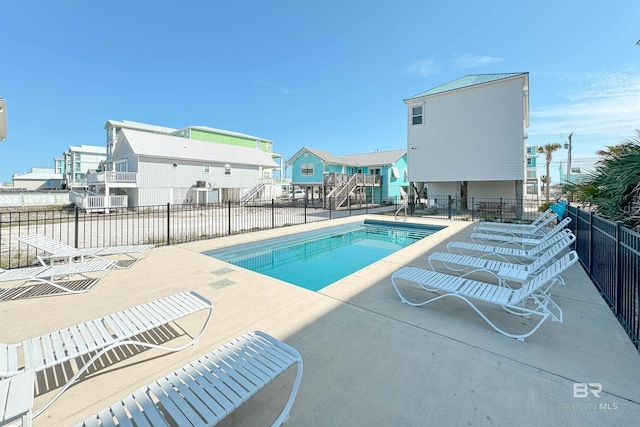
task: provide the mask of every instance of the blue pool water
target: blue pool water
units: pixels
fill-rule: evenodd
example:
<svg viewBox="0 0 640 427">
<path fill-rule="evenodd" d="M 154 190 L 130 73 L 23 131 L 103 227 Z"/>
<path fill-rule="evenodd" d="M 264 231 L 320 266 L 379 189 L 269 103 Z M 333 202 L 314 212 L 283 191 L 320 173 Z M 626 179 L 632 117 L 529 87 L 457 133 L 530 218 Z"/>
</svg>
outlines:
<svg viewBox="0 0 640 427">
<path fill-rule="evenodd" d="M 443 228 L 434 226 L 366 220 L 362 223 L 331 227 L 321 230 L 211 251 L 205 252 L 205 254 L 230 263 L 310 290 L 317 291 L 336 281 L 389 255 Z"/>
</svg>

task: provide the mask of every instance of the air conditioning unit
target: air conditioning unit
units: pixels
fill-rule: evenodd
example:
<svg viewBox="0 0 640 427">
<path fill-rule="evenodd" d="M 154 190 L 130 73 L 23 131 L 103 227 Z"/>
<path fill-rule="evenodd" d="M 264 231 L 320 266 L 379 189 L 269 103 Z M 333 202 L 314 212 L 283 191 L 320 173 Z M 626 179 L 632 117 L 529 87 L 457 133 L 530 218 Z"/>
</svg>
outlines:
<svg viewBox="0 0 640 427">
<path fill-rule="evenodd" d="M 198 180 L 196 183 L 196 187 L 199 188 L 205 188 L 206 186 L 206 182 L 203 180 Z"/>
</svg>

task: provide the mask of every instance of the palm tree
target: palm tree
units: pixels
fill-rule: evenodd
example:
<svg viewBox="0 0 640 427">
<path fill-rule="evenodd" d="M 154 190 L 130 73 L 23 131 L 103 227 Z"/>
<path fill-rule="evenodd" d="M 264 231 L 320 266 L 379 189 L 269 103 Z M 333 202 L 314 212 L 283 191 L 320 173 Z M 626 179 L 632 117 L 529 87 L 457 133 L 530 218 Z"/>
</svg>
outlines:
<svg viewBox="0 0 640 427">
<path fill-rule="evenodd" d="M 570 183 L 563 186 L 563 192 L 572 196 L 584 203 L 591 203 L 599 215 L 612 220 L 621 221 L 630 226 L 637 231 L 640 231 L 640 130 L 636 130 L 636 136 L 628 139 L 618 146 L 608 146 L 608 151 L 601 151 L 597 153 L 602 157 L 596 164 L 595 170 L 578 183 Z"/>
<path fill-rule="evenodd" d="M 538 153 L 545 154 L 546 166 L 546 180 L 545 178 L 546 183 L 545 188 L 546 202 L 548 203 L 550 200 L 550 193 L 549 189 L 550 183 L 550 164 L 552 160 L 552 153 L 562 147 L 560 143 L 551 143 L 543 146 L 539 146 L 537 149 Z"/>
</svg>

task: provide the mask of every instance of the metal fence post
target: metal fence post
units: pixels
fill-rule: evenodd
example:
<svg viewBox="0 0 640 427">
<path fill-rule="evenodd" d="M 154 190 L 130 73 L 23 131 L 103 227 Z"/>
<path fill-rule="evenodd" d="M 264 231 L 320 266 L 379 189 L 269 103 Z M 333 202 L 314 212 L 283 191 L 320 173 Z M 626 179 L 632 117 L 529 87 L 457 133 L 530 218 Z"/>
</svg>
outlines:
<svg viewBox="0 0 640 427">
<path fill-rule="evenodd" d="M 75 205 L 75 215 L 74 234 L 75 234 L 74 241 L 75 248 L 78 248 L 79 240 L 79 207 Z"/>
<path fill-rule="evenodd" d="M 170 245 L 170 205 L 171 204 L 167 203 L 167 230 L 166 239 L 167 245 Z"/>
<path fill-rule="evenodd" d="M 228 200 L 228 235 L 231 235 L 231 202 L 232 201 Z"/>
<path fill-rule="evenodd" d="M 576 206 L 575 219 L 575 225 L 574 223 L 575 232 L 574 234 L 576 238 L 574 242 L 574 248 L 575 248 L 577 252 L 579 248 L 578 244 L 580 237 L 578 224 L 579 226 L 579 217 L 580 217 L 579 213 L 580 209 L 579 206 Z"/>
<path fill-rule="evenodd" d="M 500 201 L 499 206 L 498 206 L 500 214 L 500 222 L 503 222 L 503 199 L 501 196 Z"/>
<path fill-rule="evenodd" d="M 308 223 L 307 222 L 307 198 L 305 193 L 304 202 L 304 224 Z M 295 197 L 294 199 L 294 204 L 295 202 Z"/>
<path fill-rule="evenodd" d="M 332 219 L 332 203 L 333 197 L 329 197 L 329 219 Z M 306 218 L 305 219 L 306 221 Z"/>
<path fill-rule="evenodd" d="M 474 216 L 475 210 L 475 206 L 474 197 L 472 197 L 471 200 L 471 221 L 473 222 L 475 218 L 475 214 Z"/>
<path fill-rule="evenodd" d="M 618 221 L 616 230 L 616 239 L 615 262 L 616 273 L 615 276 L 616 286 L 615 313 L 617 318 L 620 319 L 624 317 L 621 313 L 623 301 L 623 291 L 622 287 L 623 283 L 622 265 L 621 248 L 622 244 L 621 239 L 622 230 L 625 223 Z"/>
<path fill-rule="evenodd" d="M 448 195 L 448 219 L 451 219 L 452 217 L 452 199 L 451 195 Z"/>
<path fill-rule="evenodd" d="M 588 268 L 589 276 L 592 277 L 593 269 L 592 270 L 593 258 L 593 211 L 591 211 L 589 215 L 589 234 L 588 232 L 589 238 L 588 246 L 589 258 L 589 263 Z"/>
<path fill-rule="evenodd" d="M 272 229 L 275 228 L 275 202 L 273 198 L 271 200 L 271 227 Z"/>
</svg>

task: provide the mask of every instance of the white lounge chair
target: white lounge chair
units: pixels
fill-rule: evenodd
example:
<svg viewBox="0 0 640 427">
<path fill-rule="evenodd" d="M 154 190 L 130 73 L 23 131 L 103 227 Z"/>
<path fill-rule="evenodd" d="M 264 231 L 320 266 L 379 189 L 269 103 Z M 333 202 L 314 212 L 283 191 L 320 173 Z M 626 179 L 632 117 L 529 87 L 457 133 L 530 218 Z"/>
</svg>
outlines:
<svg viewBox="0 0 640 427">
<path fill-rule="evenodd" d="M 71 262 L 77 259 L 84 262 L 84 258 L 98 258 L 103 259 L 108 256 L 121 255 L 128 257 L 132 263 L 138 261 L 148 254 L 155 245 L 132 245 L 90 248 L 78 249 L 44 235 L 35 234 L 17 238 L 19 241 L 33 247 L 38 251 L 44 252 L 36 256 L 42 265 L 50 264 L 57 260 L 63 260 Z M 50 261 L 47 264 L 46 260 Z"/>
<path fill-rule="evenodd" d="M 477 272 L 486 272 L 495 275 L 501 284 L 509 286 L 509 282 L 516 282 L 521 283 L 540 272 L 546 266 L 554 261 L 569 245 L 567 240 L 558 242 L 539 255 L 533 262 L 524 264 L 514 263 L 489 259 L 485 257 L 477 257 L 446 252 L 437 252 L 433 253 L 427 258 L 432 270 L 439 270 L 433 266 L 441 264 L 451 271 L 465 272 L 464 277 Z M 547 292 L 550 286 L 557 282 L 564 285 L 564 281 L 561 276 L 557 276 L 544 291 Z"/>
<path fill-rule="evenodd" d="M 82 366 L 78 365 L 78 369 L 74 376 L 66 382 L 49 402 L 32 414 L 34 419 L 48 407 L 105 353 L 120 346 L 133 345 L 170 351 L 179 351 L 197 343 L 212 317 L 213 303 L 198 293 L 193 291 L 179 293 L 95 319 L 13 344 L 0 343 L 0 378 L 9 377 L 25 372 L 32 371 L 36 373 L 72 360 L 80 361 L 81 356 L 93 355 Z M 202 327 L 189 342 L 175 347 L 168 347 L 143 341 L 135 338 L 143 333 L 170 323 L 201 310 L 209 311 Z"/>
<path fill-rule="evenodd" d="M 464 254 L 476 257 L 480 257 L 493 256 L 498 257 L 508 262 L 525 262 L 536 259 L 542 253 L 555 244 L 563 241 L 569 247 L 576 239 L 575 235 L 568 229 L 563 229 L 548 239 L 535 246 L 528 249 L 522 249 L 504 246 L 488 245 L 478 244 L 470 242 L 464 242 L 452 241 L 447 244 L 447 249 L 450 253 L 454 253 Z"/>
<path fill-rule="evenodd" d="M 475 243 L 494 242 L 498 242 L 499 245 L 514 244 L 519 245 L 523 247 L 528 246 L 534 246 L 539 245 L 559 232 L 568 225 L 572 218 L 567 217 L 551 229 L 542 235 L 536 236 L 523 235 L 521 236 L 515 236 L 503 234 L 481 233 L 472 233 L 470 237 Z"/>
<path fill-rule="evenodd" d="M 528 224 L 519 224 L 499 222 L 482 221 L 478 223 L 479 226 L 496 227 L 504 227 L 506 226 L 514 228 L 523 228 L 525 229 L 535 227 L 541 222 L 545 220 L 549 216 L 556 217 L 552 209 L 550 208 L 541 214 L 532 222 Z"/>
<path fill-rule="evenodd" d="M 300 354 L 291 347 L 263 332 L 257 331 L 242 336 L 146 386 L 139 389 L 118 402 L 81 422 L 75 427 L 84 427 L 104 425 L 136 425 L 159 426 L 163 425 L 196 426 L 214 426 L 266 385 L 294 364 L 297 364 L 297 375 L 288 400 L 283 410 L 271 426 L 280 426 L 287 420 L 298 391 L 303 371 L 303 363 Z"/>
<path fill-rule="evenodd" d="M 427 270 L 416 267 L 404 267 L 392 274 L 391 278 L 393 286 L 402 302 L 414 306 L 421 306 L 445 297 L 451 296 L 461 299 L 471 306 L 492 328 L 503 335 L 523 341 L 527 337 L 534 333 L 549 316 L 555 321 L 562 322 L 562 310 L 542 289 L 578 260 L 577 252 L 572 251 L 553 263 L 538 274 L 524 282 L 520 288 L 514 289 L 494 284 L 486 283 L 435 271 Z M 539 316 L 540 320 L 528 332 L 520 334 L 509 333 L 495 325 L 476 305 L 473 301 L 495 305 L 501 307 L 511 314 L 524 317 L 531 315 Z M 420 289 L 432 292 L 442 291 L 445 293 L 421 302 L 415 303 L 409 301 L 400 291 L 399 280 L 417 284 Z"/>
<path fill-rule="evenodd" d="M 97 260 L 78 263 L 39 266 L 4 270 L 0 269 L 0 282 L 17 282 L 13 286 L 6 288 L 0 290 L 0 298 L 10 294 L 16 298 L 20 292 L 19 287 L 27 283 L 33 282 L 45 283 L 66 293 L 82 293 L 88 291 L 116 265 L 116 261 L 112 260 Z M 93 279 L 88 275 L 92 273 L 98 273 L 100 277 L 94 277 L 90 287 L 84 287 L 81 289 L 72 289 L 67 282 L 77 275 L 84 279 Z"/>
<path fill-rule="evenodd" d="M 502 224 L 502 226 L 492 225 L 479 225 L 474 227 L 474 231 L 478 233 L 492 233 L 512 235 L 529 235 L 534 236 L 543 235 L 546 231 L 547 227 L 557 224 L 557 216 L 552 213 L 539 218 L 543 218 L 535 225 L 524 226 L 515 224 Z"/>
</svg>

